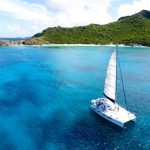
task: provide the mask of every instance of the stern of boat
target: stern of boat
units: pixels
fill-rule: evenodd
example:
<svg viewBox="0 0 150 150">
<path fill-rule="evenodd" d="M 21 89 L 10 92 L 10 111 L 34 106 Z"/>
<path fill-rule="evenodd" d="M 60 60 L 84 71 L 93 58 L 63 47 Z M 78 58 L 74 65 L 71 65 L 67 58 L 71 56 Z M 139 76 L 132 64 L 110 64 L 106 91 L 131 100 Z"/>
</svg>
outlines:
<svg viewBox="0 0 150 150">
<path fill-rule="evenodd" d="M 131 121 L 136 122 L 136 118 Z"/>
</svg>

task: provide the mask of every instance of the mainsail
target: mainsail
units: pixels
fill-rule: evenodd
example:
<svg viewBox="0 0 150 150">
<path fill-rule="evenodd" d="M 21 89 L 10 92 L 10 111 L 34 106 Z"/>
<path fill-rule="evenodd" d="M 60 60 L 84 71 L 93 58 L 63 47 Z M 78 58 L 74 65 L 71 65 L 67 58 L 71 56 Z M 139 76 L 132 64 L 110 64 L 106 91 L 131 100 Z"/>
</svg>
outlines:
<svg viewBox="0 0 150 150">
<path fill-rule="evenodd" d="M 111 56 L 107 70 L 107 72 L 105 82 L 104 95 L 113 102 L 115 103 L 116 97 L 116 85 L 117 71 L 116 72 L 117 68 L 117 45 L 116 48 L 112 54 Z"/>
</svg>

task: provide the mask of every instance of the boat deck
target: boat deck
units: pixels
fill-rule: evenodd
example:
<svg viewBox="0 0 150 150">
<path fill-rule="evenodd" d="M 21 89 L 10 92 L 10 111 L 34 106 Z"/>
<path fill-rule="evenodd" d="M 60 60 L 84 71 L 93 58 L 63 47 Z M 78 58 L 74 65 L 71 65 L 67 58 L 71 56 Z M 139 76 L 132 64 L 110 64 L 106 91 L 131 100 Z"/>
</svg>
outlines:
<svg viewBox="0 0 150 150">
<path fill-rule="evenodd" d="M 92 110 L 93 110 L 98 114 L 104 118 L 120 126 L 121 127 L 123 127 L 125 122 L 131 121 L 129 120 L 135 121 L 136 119 L 135 115 L 126 110 L 120 106 L 117 105 L 115 109 L 110 109 L 110 104 L 108 104 L 108 101 L 106 99 L 102 99 L 106 102 L 104 105 L 105 105 L 105 109 L 102 109 L 102 107 L 98 105 L 92 104 L 94 105 L 91 105 Z M 100 100 L 102 100 L 101 98 Z"/>
<path fill-rule="evenodd" d="M 110 117 L 114 119 L 122 122 L 123 123 L 127 122 L 131 120 L 135 119 L 135 118 L 134 114 L 131 113 L 123 108 L 119 106 L 118 108 L 120 109 L 112 111 L 111 110 L 105 111 L 103 113 Z"/>
</svg>

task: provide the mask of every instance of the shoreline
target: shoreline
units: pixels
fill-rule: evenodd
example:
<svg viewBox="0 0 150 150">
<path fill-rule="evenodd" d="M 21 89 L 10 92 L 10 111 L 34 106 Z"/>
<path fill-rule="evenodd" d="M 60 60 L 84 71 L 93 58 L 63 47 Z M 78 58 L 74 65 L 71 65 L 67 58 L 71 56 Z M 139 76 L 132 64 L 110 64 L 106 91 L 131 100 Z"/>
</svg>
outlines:
<svg viewBox="0 0 150 150">
<path fill-rule="evenodd" d="M 113 47 L 117 46 L 113 44 L 105 45 L 90 44 L 49 44 L 35 45 L 27 45 L 22 44 L 18 45 L 8 45 L 11 46 L 29 46 L 37 48 L 42 47 L 50 47 L 61 46 L 59 47 L 64 46 L 89 46 L 94 47 L 92 46 L 101 47 Z M 150 48 L 146 46 L 139 46 L 141 45 L 137 46 L 139 45 L 132 46 L 128 46 L 123 44 L 118 44 L 119 47 L 132 47 L 136 48 L 134 47 L 141 48 Z"/>
<path fill-rule="evenodd" d="M 19 43 L 19 41 L 16 42 L 12 41 L 4 40 L 0 40 L 0 46 L 31 46 L 37 48 L 42 46 L 45 47 L 47 46 L 48 47 L 52 46 L 50 47 L 61 46 L 91 46 L 91 47 L 95 46 L 98 47 L 96 46 L 101 47 L 114 47 L 117 45 L 115 44 L 108 44 L 104 45 L 98 44 L 49 44 L 51 43 L 46 44 L 36 45 L 37 44 L 31 45 Z M 118 44 L 119 47 L 135 47 L 142 48 L 140 47 L 145 48 L 149 48 L 148 46 L 144 46 L 136 44 L 134 45 L 128 45 L 122 44 Z"/>
</svg>

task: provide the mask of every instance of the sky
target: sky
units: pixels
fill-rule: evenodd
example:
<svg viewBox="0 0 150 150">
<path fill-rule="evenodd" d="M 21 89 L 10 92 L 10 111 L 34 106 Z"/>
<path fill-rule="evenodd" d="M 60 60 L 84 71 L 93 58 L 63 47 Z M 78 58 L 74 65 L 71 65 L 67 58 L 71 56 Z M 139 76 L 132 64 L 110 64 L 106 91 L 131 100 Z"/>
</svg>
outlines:
<svg viewBox="0 0 150 150">
<path fill-rule="evenodd" d="M 101 25 L 116 21 L 123 16 L 132 15 L 144 9 L 146 10 L 150 10 L 150 0 L 0 0 L 0 37 L 30 37 L 37 33 L 41 32 L 45 29 L 49 27 L 55 27 L 59 26 L 66 27 L 82 26 L 91 24 L 92 23 Z"/>
</svg>

